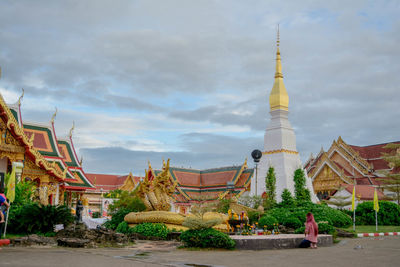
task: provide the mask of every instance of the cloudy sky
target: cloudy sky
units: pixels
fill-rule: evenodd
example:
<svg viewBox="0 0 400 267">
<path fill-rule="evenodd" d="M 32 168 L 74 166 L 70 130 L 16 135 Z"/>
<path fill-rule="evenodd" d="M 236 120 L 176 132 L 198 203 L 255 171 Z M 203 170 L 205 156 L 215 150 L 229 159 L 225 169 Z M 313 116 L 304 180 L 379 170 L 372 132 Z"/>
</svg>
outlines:
<svg viewBox="0 0 400 267">
<path fill-rule="evenodd" d="M 161 166 L 161 159 L 171 158 L 172 165 L 199 169 L 242 164 L 254 148 L 262 149 L 264 132 L 269 120 L 268 96 L 273 84 L 276 32 L 278 22 L 281 32 L 281 49 L 284 79 L 290 99 L 290 120 L 297 134 L 297 147 L 304 162 L 311 152 L 318 153 L 322 145 L 326 150 L 339 135 L 349 144 L 366 145 L 400 140 L 400 36 L 400 1 L 244 1 L 205 0 L 199 1 L 176 0 L 140 1 L 11 1 L 1 0 L 0 5 L 0 65 L 2 69 L 0 92 L 8 103 L 16 102 L 23 87 L 26 93 L 22 103 L 23 120 L 48 124 L 56 106 L 59 112 L 55 121 L 57 136 L 66 136 L 73 122 L 76 126 L 73 137 L 78 154 L 83 155 L 85 172 L 125 174 L 130 171 L 142 176 L 149 160 L 156 169 Z"/>
</svg>

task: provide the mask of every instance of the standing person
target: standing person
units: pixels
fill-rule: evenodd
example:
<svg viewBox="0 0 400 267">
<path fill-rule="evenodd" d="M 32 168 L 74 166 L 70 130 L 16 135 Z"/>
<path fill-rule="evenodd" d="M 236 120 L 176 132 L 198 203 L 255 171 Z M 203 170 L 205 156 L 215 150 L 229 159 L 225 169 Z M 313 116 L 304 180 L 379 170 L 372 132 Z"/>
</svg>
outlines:
<svg viewBox="0 0 400 267">
<path fill-rule="evenodd" d="M 9 207 L 9 202 L 8 204 L 7 199 L 4 193 L 4 188 L 0 188 L 0 224 L 5 222 L 4 217 L 5 219 L 5 213 L 8 207 Z"/>
<path fill-rule="evenodd" d="M 313 214 L 310 211 L 307 215 L 306 219 L 305 228 L 305 238 L 301 243 L 299 247 L 301 248 L 305 248 L 309 247 L 313 248 L 317 248 L 318 227 L 318 226 L 316 222 L 315 222 Z"/>
</svg>

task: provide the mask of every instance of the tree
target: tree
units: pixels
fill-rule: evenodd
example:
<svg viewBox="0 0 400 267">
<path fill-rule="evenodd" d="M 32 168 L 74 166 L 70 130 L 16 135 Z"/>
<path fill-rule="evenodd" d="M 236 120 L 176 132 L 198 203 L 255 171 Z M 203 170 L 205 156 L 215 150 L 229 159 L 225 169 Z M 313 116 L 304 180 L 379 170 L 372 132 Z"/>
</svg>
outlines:
<svg viewBox="0 0 400 267">
<path fill-rule="evenodd" d="M 400 149 L 400 144 L 396 144 L 390 143 L 383 148 L 387 149 L 391 149 L 389 153 L 383 153 L 383 158 L 388 164 L 392 171 L 384 171 L 386 178 L 381 179 L 384 189 L 394 193 L 393 199 L 396 200 L 398 205 L 400 205 Z"/>
<path fill-rule="evenodd" d="M 282 200 L 281 205 L 285 207 L 290 207 L 294 205 L 295 204 L 294 199 L 290 191 L 286 188 L 282 191 L 281 198 Z"/>
<path fill-rule="evenodd" d="M 266 189 L 266 193 L 267 197 L 266 197 L 264 205 L 266 209 L 269 209 L 273 207 L 276 203 L 276 177 L 275 172 L 273 167 L 270 167 L 266 176 L 265 181 Z"/>
<path fill-rule="evenodd" d="M 300 169 L 295 170 L 294 175 L 294 180 L 295 186 L 294 184 L 295 190 L 295 197 L 297 201 L 311 201 L 311 196 L 310 192 L 306 187 L 306 180 L 304 172 L 302 168 L 298 168 Z"/>
</svg>

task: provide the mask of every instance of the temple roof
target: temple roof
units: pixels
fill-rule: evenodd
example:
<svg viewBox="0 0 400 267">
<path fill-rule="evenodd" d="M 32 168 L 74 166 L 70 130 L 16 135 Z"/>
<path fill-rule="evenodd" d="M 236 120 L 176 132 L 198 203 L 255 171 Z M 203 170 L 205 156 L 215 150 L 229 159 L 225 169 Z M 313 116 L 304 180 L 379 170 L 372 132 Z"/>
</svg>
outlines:
<svg viewBox="0 0 400 267">
<path fill-rule="evenodd" d="M 71 135 L 66 139 L 58 140 L 55 131 L 54 120 L 56 113 L 53 116 L 49 125 L 22 121 L 20 107 L 22 95 L 16 104 L 10 105 L 11 113 L 18 124 L 23 126 L 23 131 L 28 140 L 32 139 L 33 148 L 37 151 L 57 170 L 65 176 L 63 176 L 66 188 L 70 190 L 82 190 L 95 188 L 93 186 L 87 178 L 85 173 L 80 163 L 77 158 Z"/>
<path fill-rule="evenodd" d="M 177 202 L 204 201 L 214 201 L 224 194 L 231 193 L 228 190 L 227 183 L 230 182 L 234 185 L 233 194 L 238 195 L 249 189 L 250 183 L 254 170 L 252 169 L 247 169 L 247 164 L 245 163 L 241 166 L 233 166 L 201 170 L 188 169 L 184 168 L 170 167 L 169 170 L 172 180 L 177 183 L 177 189 L 174 195 Z M 162 171 L 156 169 L 155 173 L 156 175 Z"/>
<path fill-rule="evenodd" d="M 357 185 L 363 185 L 367 186 L 376 185 L 380 185 L 380 180 L 384 175 L 381 171 L 389 169 L 388 165 L 382 156 L 382 153 L 387 153 L 391 151 L 383 147 L 390 143 L 385 143 L 366 146 L 360 146 L 350 145 L 344 142 L 340 136 L 338 140 L 333 142 L 328 152 L 321 153 L 314 159 L 310 159 L 307 163 L 307 171 L 309 176 L 313 179 L 318 174 L 315 169 L 328 162 L 333 169 L 340 170 L 339 175 L 344 181 L 355 181 Z M 338 159 L 333 158 L 331 157 L 336 153 L 344 160 L 340 164 Z M 400 141 L 392 142 L 393 143 L 400 143 Z"/>
<path fill-rule="evenodd" d="M 138 184 L 142 178 L 143 177 L 133 176 L 131 174 L 125 175 L 115 175 L 105 174 L 87 173 L 86 175 L 89 180 L 94 186 L 96 190 L 97 191 L 102 190 L 107 191 L 119 189 L 125 184 L 127 179 L 132 178 L 134 183 Z"/>
<path fill-rule="evenodd" d="M 374 199 L 374 195 L 375 187 L 373 187 L 369 185 L 356 185 L 356 189 L 355 189 L 357 198 L 358 197 L 360 197 L 361 200 L 372 200 Z M 386 198 L 382 191 L 378 190 L 377 190 L 377 195 L 379 200 L 387 199 Z M 351 194 L 352 194 L 354 185 L 346 185 L 345 188 L 345 190 Z"/>
</svg>

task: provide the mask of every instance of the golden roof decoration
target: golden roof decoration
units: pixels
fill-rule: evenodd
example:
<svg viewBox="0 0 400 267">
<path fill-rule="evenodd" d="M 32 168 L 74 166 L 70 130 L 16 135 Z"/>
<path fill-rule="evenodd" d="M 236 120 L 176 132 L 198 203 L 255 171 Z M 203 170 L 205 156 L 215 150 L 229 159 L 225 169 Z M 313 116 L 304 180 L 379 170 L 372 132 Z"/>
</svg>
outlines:
<svg viewBox="0 0 400 267">
<path fill-rule="evenodd" d="M 53 115 L 52 114 L 51 123 L 54 124 L 54 121 L 56 117 L 58 109 L 57 111 L 57 107 L 55 107 L 55 111 Z"/>
<path fill-rule="evenodd" d="M 280 43 L 279 26 L 278 24 L 277 38 L 277 42 L 276 63 L 276 68 L 274 84 L 269 97 L 270 107 L 270 111 L 277 110 L 284 110 L 288 111 L 289 102 L 289 98 L 284 84 L 283 79 L 281 60 L 280 52 L 279 47 Z"/>
<path fill-rule="evenodd" d="M 19 140 L 28 148 L 27 152 L 29 152 L 34 158 L 35 165 L 39 167 L 43 167 L 47 171 L 51 173 L 58 178 L 64 180 L 66 176 L 58 169 L 53 167 L 51 163 L 44 158 L 32 145 L 33 139 L 31 141 L 19 125 L 11 111 L 5 102 L 1 94 L 0 95 L 0 105 L 4 112 L 7 118 L 7 128 L 13 131 Z M 22 95 L 20 99 L 24 96 Z"/>
</svg>

